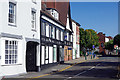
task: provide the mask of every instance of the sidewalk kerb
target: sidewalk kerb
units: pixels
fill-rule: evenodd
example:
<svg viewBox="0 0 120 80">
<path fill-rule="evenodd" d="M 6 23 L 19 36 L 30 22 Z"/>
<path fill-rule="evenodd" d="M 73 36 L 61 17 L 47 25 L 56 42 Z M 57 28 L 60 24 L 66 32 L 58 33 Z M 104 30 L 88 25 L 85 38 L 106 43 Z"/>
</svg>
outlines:
<svg viewBox="0 0 120 80">
<path fill-rule="evenodd" d="M 32 79 L 38 78 L 50 75 L 55 74 L 55 73 L 64 71 L 70 68 L 71 68 L 71 67 L 76 65 L 90 60 L 94 60 L 99 59 L 98 57 L 95 59 L 90 59 L 82 61 L 79 62 L 66 67 L 57 71 L 58 72 L 53 72 L 49 74 L 46 74 L 35 77 L 32 77 Z"/>
</svg>

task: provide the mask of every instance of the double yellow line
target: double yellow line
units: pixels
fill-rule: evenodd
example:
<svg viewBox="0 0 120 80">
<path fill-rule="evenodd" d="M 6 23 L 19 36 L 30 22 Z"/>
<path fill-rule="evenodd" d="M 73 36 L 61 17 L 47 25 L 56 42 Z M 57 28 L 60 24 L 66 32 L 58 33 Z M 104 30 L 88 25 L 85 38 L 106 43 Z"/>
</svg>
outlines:
<svg viewBox="0 0 120 80">
<path fill-rule="evenodd" d="M 91 60 L 90 58 L 89 60 L 85 60 L 78 63 L 73 64 L 62 69 L 56 72 L 51 73 L 42 75 L 36 77 L 32 77 L 31 79 L 28 80 L 39 78 L 50 75 L 55 74 L 55 73 L 64 71 L 76 65 L 84 62 L 87 61 Z M 93 60 L 100 59 L 98 57 L 95 59 Z"/>
</svg>

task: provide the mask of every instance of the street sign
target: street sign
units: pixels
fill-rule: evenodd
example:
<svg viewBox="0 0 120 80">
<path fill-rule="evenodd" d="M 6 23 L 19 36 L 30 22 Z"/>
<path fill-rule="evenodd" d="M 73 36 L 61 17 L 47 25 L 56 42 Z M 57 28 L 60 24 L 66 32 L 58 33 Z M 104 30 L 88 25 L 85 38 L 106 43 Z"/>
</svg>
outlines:
<svg viewBox="0 0 120 80">
<path fill-rule="evenodd" d="M 69 47 L 68 50 L 72 50 L 73 49 Z"/>
<path fill-rule="evenodd" d="M 95 45 L 93 45 L 93 48 L 95 48 Z"/>
</svg>

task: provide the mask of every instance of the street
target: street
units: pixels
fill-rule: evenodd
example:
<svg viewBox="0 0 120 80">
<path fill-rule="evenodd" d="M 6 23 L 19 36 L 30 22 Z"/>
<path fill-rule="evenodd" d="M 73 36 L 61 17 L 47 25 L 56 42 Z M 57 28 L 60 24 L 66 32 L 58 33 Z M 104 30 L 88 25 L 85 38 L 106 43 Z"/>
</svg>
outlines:
<svg viewBox="0 0 120 80">
<path fill-rule="evenodd" d="M 92 79 L 103 79 L 107 80 L 105 79 L 110 80 L 108 79 L 112 80 L 110 79 L 114 80 L 118 79 L 117 74 L 118 76 L 118 65 L 120 65 L 119 58 L 120 57 L 114 56 L 104 56 L 99 57 L 99 59 L 84 61 L 86 62 L 81 62 L 79 63 L 78 61 L 78 63 L 71 66 L 69 66 L 71 64 L 65 63 L 64 64 L 64 65 L 68 65 L 68 67 L 69 68 L 66 68 L 60 71 L 55 72 L 51 73 L 53 72 L 47 72 L 49 73 L 42 71 L 43 72 L 33 73 L 31 75 L 27 74 L 28 75 L 22 75 L 22 77 L 13 77 L 16 78 L 30 78 L 30 80 L 37 79 L 37 80 L 42 79 L 47 80 L 53 78 L 58 78 L 56 79 L 60 78 L 60 80 L 69 80 L 73 79 L 72 80 L 76 78 L 76 79 L 80 78 L 78 79 L 87 79 L 85 78 L 89 79 L 87 78 Z M 7 80 L 6 78 L 5 80 Z"/>
<path fill-rule="evenodd" d="M 117 56 L 107 56 L 105 57 L 99 57 L 99 59 L 90 61 L 88 61 L 75 65 L 68 69 L 64 71 L 60 72 L 50 75 L 42 77 L 43 78 L 65 78 L 67 80 L 67 79 L 76 78 L 106 78 L 113 79 L 117 78 L 116 75 L 117 77 L 118 70 L 117 68 L 119 63 L 118 62 L 119 60 Z"/>
</svg>

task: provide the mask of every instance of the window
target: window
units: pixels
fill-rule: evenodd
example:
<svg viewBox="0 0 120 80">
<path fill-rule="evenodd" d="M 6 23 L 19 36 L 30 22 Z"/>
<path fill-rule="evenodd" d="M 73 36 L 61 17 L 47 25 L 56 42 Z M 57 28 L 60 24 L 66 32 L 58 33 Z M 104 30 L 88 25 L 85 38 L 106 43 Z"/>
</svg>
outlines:
<svg viewBox="0 0 120 80">
<path fill-rule="evenodd" d="M 49 29 L 49 37 L 52 38 L 52 34 L 51 30 L 53 29 L 51 29 L 52 27 L 50 24 Z"/>
<path fill-rule="evenodd" d="M 18 42 L 16 41 L 11 41 L 5 40 L 5 64 L 16 64 L 17 63 L 18 55 Z"/>
<path fill-rule="evenodd" d="M 45 36 L 45 31 L 46 33 L 45 29 L 46 31 L 45 27 L 46 29 L 45 24 L 46 23 L 42 22 L 41 29 L 41 35 Z"/>
<path fill-rule="evenodd" d="M 53 25 L 51 28 L 51 36 L 54 40 L 55 36 L 55 27 Z"/>
<path fill-rule="evenodd" d="M 59 40 L 61 40 L 61 30 L 59 30 Z"/>
<path fill-rule="evenodd" d="M 46 36 L 49 37 L 49 25 L 50 24 L 46 23 Z"/>
<path fill-rule="evenodd" d="M 67 32 L 63 33 L 65 34 L 64 39 L 67 40 Z"/>
<path fill-rule="evenodd" d="M 56 28 L 56 39 L 59 40 L 59 30 L 60 29 Z"/>
<path fill-rule="evenodd" d="M 32 25 L 32 29 L 34 29 L 35 31 L 36 27 L 36 12 L 34 11 L 32 11 L 32 22 L 31 20 Z"/>
<path fill-rule="evenodd" d="M 14 24 L 16 24 L 16 4 L 15 4 L 11 2 L 9 2 L 9 23 Z"/>
</svg>

